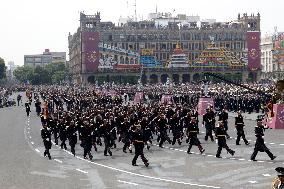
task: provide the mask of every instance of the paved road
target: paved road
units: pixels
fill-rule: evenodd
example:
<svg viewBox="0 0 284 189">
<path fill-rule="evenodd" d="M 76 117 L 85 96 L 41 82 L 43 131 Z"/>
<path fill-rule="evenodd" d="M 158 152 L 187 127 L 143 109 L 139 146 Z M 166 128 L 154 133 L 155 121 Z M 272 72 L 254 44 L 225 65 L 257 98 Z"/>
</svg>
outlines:
<svg viewBox="0 0 284 189">
<path fill-rule="evenodd" d="M 245 121 L 247 133 L 247 137 L 252 143 L 249 147 L 244 145 L 236 146 L 234 137 L 228 141 L 228 145 L 236 151 L 235 157 L 232 157 L 224 151 L 222 152 L 223 159 L 214 158 L 217 148 L 216 142 L 205 142 L 203 133 L 199 137 L 206 150 L 205 155 L 199 155 L 197 147 L 192 149 L 196 154 L 190 155 L 186 154 L 187 148 L 186 142 L 179 146 L 178 144 L 173 146 L 166 143 L 163 149 L 153 145 L 150 150 L 145 152 L 150 161 L 150 165 L 147 169 L 139 159 L 138 161 L 139 167 L 131 167 L 131 161 L 134 154 L 126 154 L 122 152 L 122 144 L 119 144 L 117 149 L 112 149 L 114 155 L 110 157 L 103 156 L 103 147 L 99 147 L 98 152 L 93 152 L 95 158 L 91 161 L 82 159 L 82 149 L 78 144 L 76 147 L 77 156 L 73 157 L 70 152 L 61 149 L 54 145 L 51 150 L 52 160 L 43 157 L 44 148 L 40 136 L 40 121 L 35 114 L 34 110 L 29 118 L 25 117 L 24 106 L 0 109 L 0 124 L 1 129 L 0 136 L 0 158 L 1 162 L 0 167 L 0 188 L 7 189 L 13 188 L 28 189 L 39 188 L 43 189 L 64 188 L 72 189 L 83 188 L 140 188 L 144 189 L 181 188 L 199 189 L 206 188 L 257 189 L 266 189 L 270 187 L 271 180 L 275 176 L 274 168 L 278 166 L 284 166 L 284 130 L 267 130 L 265 138 L 268 146 L 274 154 L 278 156 L 275 161 L 270 161 L 266 154 L 259 154 L 257 158 L 259 162 L 250 162 L 249 158 L 253 150 L 253 143 L 254 139 L 253 128 L 256 121 L 248 120 Z M 236 136 L 235 131 L 231 128 L 229 133 L 232 137 Z M 232 125 L 234 120 L 230 118 L 229 125 Z M 202 133 L 204 128 L 201 128 Z"/>
</svg>

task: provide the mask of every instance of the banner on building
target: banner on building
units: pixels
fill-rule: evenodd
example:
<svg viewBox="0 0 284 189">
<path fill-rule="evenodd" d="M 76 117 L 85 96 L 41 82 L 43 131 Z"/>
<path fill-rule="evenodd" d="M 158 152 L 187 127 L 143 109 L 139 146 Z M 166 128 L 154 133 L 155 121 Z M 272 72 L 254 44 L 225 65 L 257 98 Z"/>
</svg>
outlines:
<svg viewBox="0 0 284 189">
<path fill-rule="evenodd" d="M 256 31 L 250 31 L 246 33 L 248 34 L 247 35 L 246 42 L 247 40 L 248 58 L 248 68 L 251 70 L 257 70 L 261 69 L 261 58 L 260 41 L 260 32 Z"/>
<path fill-rule="evenodd" d="M 274 43 L 273 54 L 273 61 L 280 64 L 284 65 L 284 34 L 279 34 L 275 39 Z"/>
<path fill-rule="evenodd" d="M 83 50 L 84 54 L 83 63 L 85 64 L 86 72 L 93 72 L 98 70 L 99 64 L 99 32 L 83 32 Z"/>
</svg>

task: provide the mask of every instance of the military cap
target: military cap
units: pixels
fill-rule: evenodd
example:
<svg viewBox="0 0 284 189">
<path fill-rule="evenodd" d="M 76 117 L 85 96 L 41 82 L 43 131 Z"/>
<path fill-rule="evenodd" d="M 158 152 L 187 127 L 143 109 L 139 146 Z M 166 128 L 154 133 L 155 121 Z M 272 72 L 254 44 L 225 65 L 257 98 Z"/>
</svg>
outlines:
<svg viewBox="0 0 284 189">
<path fill-rule="evenodd" d="M 278 167 L 274 170 L 279 174 L 276 175 L 280 176 L 284 176 L 284 167 Z"/>
</svg>

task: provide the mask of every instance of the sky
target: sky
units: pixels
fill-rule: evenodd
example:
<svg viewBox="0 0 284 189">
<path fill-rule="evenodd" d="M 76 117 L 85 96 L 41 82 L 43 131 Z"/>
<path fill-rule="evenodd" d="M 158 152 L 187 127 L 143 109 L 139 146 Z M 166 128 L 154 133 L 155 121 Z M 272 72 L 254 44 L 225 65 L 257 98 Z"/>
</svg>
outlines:
<svg viewBox="0 0 284 189">
<path fill-rule="evenodd" d="M 118 24 L 118 18 L 134 15 L 134 9 L 135 0 L 50 0 L 46 1 L 40 0 L 0 0 L 0 57 L 4 58 L 5 62 L 13 61 L 18 65 L 24 65 L 24 54 L 41 54 L 46 49 L 50 49 L 50 51 L 59 51 L 68 52 L 68 42 L 67 38 L 69 33 L 73 34 L 77 29 L 79 25 L 79 14 L 81 10 L 86 14 L 94 14 L 98 11 L 101 12 L 101 17 L 102 21 L 111 21 Z M 274 28 L 276 25 L 279 31 L 284 31 L 283 13 L 284 0 L 193 0 L 136 0 L 138 18 L 147 18 L 148 13 L 156 11 L 156 5 L 159 12 L 170 12 L 176 14 L 198 15 L 203 19 L 215 18 L 218 21 L 229 21 L 237 19 L 238 13 L 248 13 L 261 14 L 261 34 L 274 33 Z"/>
</svg>

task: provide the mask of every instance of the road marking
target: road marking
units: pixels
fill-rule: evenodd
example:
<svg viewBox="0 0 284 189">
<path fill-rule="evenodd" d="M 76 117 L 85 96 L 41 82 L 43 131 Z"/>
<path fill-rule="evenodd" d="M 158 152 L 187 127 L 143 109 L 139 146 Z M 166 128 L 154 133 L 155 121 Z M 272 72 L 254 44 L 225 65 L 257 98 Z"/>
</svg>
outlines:
<svg viewBox="0 0 284 189">
<path fill-rule="evenodd" d="M 262 163 L 265 161 L 258 161 L 256 162 Z"/>
<path fill-rule="evenodd" d="M 76 158 L 83 161 L 99 166 L 110 169 L 116 171 L 124 173 L 131 175 L 132 175 L 145 178 L 156 180 L 168 182 L 172 183 L 181 184 L 193 186 L 195 186 L 207 188 L 211 188 L 218 189 L 222 187 L 206 185 L 201 184 L 191 183 L 179 181 L 168 179 L 156 177 L 150 176 L 145 175 L 132 172 L 116 168 L 102 164 L 90 161 L 90 160 L 85 159 L 78 156 L 75 156 L 75 158 Z M 73 156 L 74 155 L 70 152 L 65 150 L 64 151 Z M 54 144 L 53 140 L 52 143 Z M 77 169 L 76 169 L 77 171 L 79 170 Z"/>
<path fill-rule="evenodd" d="M 248 181 L 248 182 L 253 184 L 257 183 L 257 181 Z"/>
<path fill-rule="evenodd" d="M 53 160 L 59 163 L 64 163 L 60 160 L 56 159 Z"/>
<path fill-rule="evenodd" d="M 41 152 L 37 149 L 34 150 L 39 153 Z"/>
<path fill-rule="evenodd" d="M 284 144 L 279 144 L 282 146 L 284 146 Z"/>
<path fill-rule="evenodd" d="M 138 184 L 130 182 L 120 180 L 116 180 L 121 183 L 133 185 L 137 186 Z"/>
<path fill-rule="evenodd" d="M 237 158 L 230 158 L 228 159 L 234 160 Z"/>
<path fill-rule="evenodd" d="M 87 174 L 89 173 L 80 169 L 75 169 L 78 171 L 85 174 Z"/>
<path fill-rule="evenodd" d="M 213 157 L 213 155 L 206 155 L 209 157 Z"/>
<path fill-rule="evenodd" d="M 34 142 L 32 142 L 30 143 L 34 145 Z"/>
<path fill-rule="evenodd" d="M 268 174 L 261 174 L 265 177 L 270 177 L 272 175 Z"/>
<path fill-rule="evenodd" d="M 268 144 L 274 145 L 276 143 L 270 143 Z"/>
<path fill-rule="evenodd" d="M 237 160 L 243 161 L 246 159 L 239 159 Z"/>
</svg>

